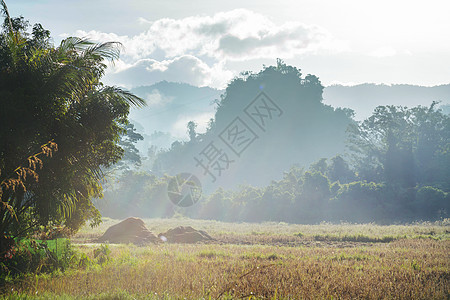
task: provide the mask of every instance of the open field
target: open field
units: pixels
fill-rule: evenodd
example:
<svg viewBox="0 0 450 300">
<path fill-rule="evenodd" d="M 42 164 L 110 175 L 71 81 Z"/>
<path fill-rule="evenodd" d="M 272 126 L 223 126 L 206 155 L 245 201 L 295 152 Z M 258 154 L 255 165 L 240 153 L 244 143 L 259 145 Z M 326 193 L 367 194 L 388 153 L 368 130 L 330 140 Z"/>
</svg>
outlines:
<svg viewBox="0 0 450 300">
<path fill-rule="evenodd" d="M 313 299 L 380 299 L 384 298 L 409 299 L 448 299 L 450 295 L 450 225 L 446 222 L 427 224 L 379 226 L 371 224 L 361 225 L 344 224 L 340 225 L 323 224 L 319 225 L 292 225 L 281 223 L 241 224 L 183 219 L 161 219 L 145 220 L 148 228 L 156 234 L 181 225 L 189 225 L 206 231 L 217 240 L 203 244 L 161 244 L 139 247 L 132 245 L 111 245 L 104 247 L 90 242 L 118 220 L 106 219 L 101 227 L 94 229 L 84 228 L 72 239 L 78 253 L 84 253 L 92 263 L 72 267 L 64 272 L 39 275 L 30 274 L 19 280 L 9 283 L 4 291 L 5 299 L 52 298 L 68 299 L 77 298 L 106 299 Z M 106 249 L 110 250 L 102 260 L 94 257 L 94 249 Z"/>
</svg>

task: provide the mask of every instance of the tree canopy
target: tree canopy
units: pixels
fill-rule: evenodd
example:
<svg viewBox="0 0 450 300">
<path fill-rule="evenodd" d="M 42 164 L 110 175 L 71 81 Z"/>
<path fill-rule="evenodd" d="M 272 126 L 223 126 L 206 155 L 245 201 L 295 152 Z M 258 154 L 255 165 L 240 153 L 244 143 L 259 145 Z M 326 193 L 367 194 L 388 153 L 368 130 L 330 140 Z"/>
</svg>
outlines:
<svg viewBox="0 0 450 300">
<path fill-rule="evenodd" d="M 450 212 L 449 169 L 449 116 L 442 113 L 433 102 L 429 107 L 420 106 L 409 108 L 398 106 L 380 106 L 375 109 L 372 116 L 361 122 L 352 123 L 349 128 L 347 144 L 350 155 L 337 155 L 331 158 L 320 158 L 310 164 L 308 169 L 297 166 L 291 167 L 280 180 L 274 180 L 262 187 L 245 184 L 233 189 L 218 188 L 193 207 L 173 210 L 161 192 L 166 179 L 157 180 L 151 175 L 143 173 L 129 173 L 120 178 L 120 187 L 115 190 L 108 191 L 107 198 L 121 209 L 111 209 L 111 203 L 100 208 L 106 215 L 116 217 L 126 217 L 123 213 L 131 211 L 142 216 L 171 216 L 175 213 L 181 213 L 193 218 L 215 219 L 225 221 L 279 221 L 310 224 L 325 221 L 338 222 L 342 221 L 362 223 L 375 222 L 384 224 L 425 220 L 433 221 L 448 218 Z M 176 150 L 178 155 L 183 155 L 193 141 L 186 143 L 177 143 L 172 146 L 171 153 Z M 150 200 L 146 195 L 158 195 Z M 206 138 L 200 134 L 196 140 Z M 282 147 L 291 147 L 286 142 Z"/>
<path fill-rule="evenodd" d="M 377 182 L 381 181 L 391 185 L 406 188 L 427 185 L 433 185 L 442 189 L 446 192 L 450 191 L 450 159 L 449 155 L 450 149 L 450 116 L 443 114 L 440 110 L 436 109 L 437 103 L 433 102 L 429 107 L 419 106 L 412 108 L 397 106 L 378 106 L 370 117 L 359 124 L 350 127 L 350 134 L 349 147 L 352 151 L 355 165 L 362 180 L 373 181 Z"/>
<path fill-rule="evenodd" d="M 21 236 L 40 225 L 62 225 L 75 230 L 88 219 L 99 222 L 99 213 L 91 201 L 92 197 L 102 197 L 102 169 L 112 165 L 122 157 L 123 151 L 119 144 L 121 134 L 125 133 L 130 106 L 145 106 L 145 101 L 120 88 L 103 85 L 100 80 L 107 68 L 106 61 L 118 58 L 121 45 L 113 42 L 105 43 L 94 43 L 82 38 L 73 37 L 65 38 L 57 48 L 51 44 L 50 33 L 39 24 L 33 26 L 31 33 L 27 31 L 30 24 L 22 18 L 11 18 L 2 0 L 2 11 L 5 17 L 0 37 L 0 129 L 0 176 L 1 187 L 0 230 L 2 240 L 17 236 Z M 43 149 L 49 157 L 40 154 L 38 166 L 33 158 Z M 36 171 L 36 176 L 25 176 L 20 170 Z M 18 180 L 21 184 L 13 186 L 7 184 L 11 180 Z"/>
<path fill-rule="evenodd" d="M 346 128 L 352 121 L 352 111 L 348 109 L 333 108 L 322 103 L 323 88 L 318 77 L 309 74 L 305 76 L 295 67 L 286 64 L 279 58 L 275 66 L 266 66 L 258 73 L 244 72 L 229 83 L 218 104 L 214 119 L 210 122 L 206 133 L 195 135 L 194 123 L 189 124 L 190 143 L 175 142 L 169 150 L 157 156 L 155 168 L 160 168 L 161 173 L 168 172 L 172 175 L 181 172 L 202 172 L 193 159 L 212 141 L 219 146 L 228 156 L 230 161 L 229 168 L 220 174 L 214 174 L 217 180 L 217 185 L 227 188 L 236 187 L 243 182 L 261 186 L 268 184 L 271 180 L 281 177 L 284 171 L 294 164 L 308 165 L 321 157 L 331 157 L 345 151 Z M 236 118 L 240 119 L 240 124 L 253 133 L 254 140 L 242 153 L 236 154 L 220 141 L 224 139 L 224 132 L 238 128 L 240 133 L 243 129 L 233 123 Z M 260 94 L 267 98 L 265 106 L 258 102 Z M 243 141 L 249 137 L 237 137 Z M 204 181 L 211 181 L 210 177 Z"/>
<path fill-rule="evenodd" d="M 151 174 L 159 174 L 198 171 L 193 158 L 203 159 L 202 163 L 207 162 L 208 157 L 222 157 L 222 162 L 226 162 L 223 153 L 229 150 L 223 142 L 225 129 L 238 117 L 259 136 L 246 150 L 237 156 L 227 152 L 230 170 L 222 169 L 224 180 L 210 183 L 210 176 L 199 167 L 203 190 L 208 194 L 196 207 L 181 210 L 159 209 L 166 217 L 178 211 L 192 217 L 233 221 L 286 221 L 296 223 L 312 223 L 324 221 L 376 222 L 385 223 L 446 218 L 450 212 L 449 200 L 450 164 L 450 117 L 437 108 L 436 102 L 428 106 L 407 107 L 390 105 L 376 107 L 372 115 L 362 122 L 352 120 L 352 111 L 344 108 L 333 108 L 322 103 L 322 86 L 318 78 L 312 75 L 303 76 L 298 68 L 289 66 L 279 59 L 276 66 L 269 66 L 257 73 L 244 72 L 230 83 L 219 101 L 215 117 L 209 124 L 206 133 L 197 134 L 194 122 L 187 123 L 190 142 L 174 142 L 169 150 L 157 152 Z M 151 203 L 151 207 L 165 207 L 157 202 L 166 201 L 162 198 L 149 200 L 145 197 L 150 190 L 159 191 L 165 180 L 156 181 L 150 174 L 128 173 L 119 180 L 126 183 L 125 193 L 118 189 L 109 191 L 108 198 L 121 207 L 120 211 L 136 211 L 143 216 L 155 213 L 147 211 L 146 203 Z M 281 117 L 265 118 L 268 125 L 262 131 L 245 112 L 251 101 L 262 91 L 283 110 Z M 118 216 L 106 207 L 102 207 L 102 211 L 109 215 Z M 218 164 L 209 164 L 210 172 L 218 171 Z M 267 117 L 275 110 L 274 106 L 263 111 Z M 267 107 L 259 103 L 260 112 Z M 139 183 L 130 188 L 134 181 Z M 126 210 L 127 203 L 133 204 Z"/>
</svg>

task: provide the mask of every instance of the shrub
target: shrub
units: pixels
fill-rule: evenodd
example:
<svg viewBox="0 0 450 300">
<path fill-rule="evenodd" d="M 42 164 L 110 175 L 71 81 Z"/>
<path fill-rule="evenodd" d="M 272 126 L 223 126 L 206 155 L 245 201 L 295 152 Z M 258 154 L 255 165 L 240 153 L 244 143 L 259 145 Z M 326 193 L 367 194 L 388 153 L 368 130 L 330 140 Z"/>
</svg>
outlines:
<svg viewBox="0 0 450 300">
<path fill-rule="evenodd" d="M 371 182 L 370 183 L 359 181 L 342 185 L 334 199 L 337 213 L 339 219 L 352 222 L 364 223 L 382 219 L 385 215 L 384 203 L 386 196 L 384 185 Z"/>
<path fill-rule="evenodd" d="M 434 220 L 440 218 L 445 218 L 449 216 L 450 210 L 450 205 L 448 199 L 448 195 L 440 189 L 434 187 L 428 186 L 424 186 L 419 189 L 416 194 L 416 199 L 414 202 L 414 208 L 418 217 L 427 220 Z"/>
<path fill-rule="evenodd" d="M 61 238 L 45 241 L 27 238 L 14 241 L 14 243 L 8 252 L 0 258 L 0 283 L 5 281 L 8 278 L 15 278 L 22 273 L 35 272 L 51 272 L 60 269 L 65 269 L 69 267 L 74 256 L 74 252 L 69 240 L 65 238 Z"/>
</svg>

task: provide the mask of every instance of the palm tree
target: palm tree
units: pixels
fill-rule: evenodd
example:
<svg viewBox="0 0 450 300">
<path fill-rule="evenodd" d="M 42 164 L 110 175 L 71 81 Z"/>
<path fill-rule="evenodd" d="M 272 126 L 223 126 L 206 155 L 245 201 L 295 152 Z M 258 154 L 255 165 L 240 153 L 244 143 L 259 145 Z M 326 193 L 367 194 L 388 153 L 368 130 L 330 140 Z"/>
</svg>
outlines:
<svg viewBox="0 0 450 300">
<path fill-rule="evenodd" d="M 0 207 L 0 232 L 10 236 L 21 236 L 41 225 L 55 224 L 77 229 L 89 218 L 98 223 L 101 217 L 91 201 L 92 197 L 102 197 L 102 169 L 118 161 L 124 152 L 118 144 L 124 125 L 128 123 L 127 117 L 131 106 L 145 106 L 144 100 L 120 88 L 103 85 L 100 80 L 107 67 L 105 61 L 115 61 L 119 56 L 121 45 L 115 42 L 94 43 L 82 38 L 70 37 L 62 41 L 57 48 L 50 43 L 50 33 L 39 24 L 34 25 L 31 35 L 26 32 L 28 23 L 21 18 L 10 18 L 5 2 L 1 0 L 2 9 L 5 19 L 0 37 L 0 154 L 0 183 L 11 178 L 21 179 L 23 189 L 10 189 L 5 185 L 1 185 L 0 200 L 4 205 Z M 51 158 L 42 157 L 43 166 L 35 180 L 19 176 L 15 172 L 19 166 L 33 171 L 37 167 L 30 165 L 26 159 L 39 152 L 43 144 L 50 142 L 59 147 L 46 152 Z"/>
</svg>

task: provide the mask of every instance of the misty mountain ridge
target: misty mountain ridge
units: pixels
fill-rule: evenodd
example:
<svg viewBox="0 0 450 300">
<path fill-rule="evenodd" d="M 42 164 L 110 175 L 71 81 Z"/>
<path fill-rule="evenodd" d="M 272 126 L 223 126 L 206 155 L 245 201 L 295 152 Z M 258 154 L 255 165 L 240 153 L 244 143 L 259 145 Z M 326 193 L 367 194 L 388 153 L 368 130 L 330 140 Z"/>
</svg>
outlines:
<svg viewBox="0 0 450 300">
<path fill-rule="evenodd" d="M 206 129 L 209 119 L 214 117 L 216 102 L 225 91 L 207 87 L 198 87 L 183 83 L 163 81 L 151 85 L 135 87 L 130 91 L 147 100 L 148 106 L 140 109 L 132 109 L 130 116 L 138 131 L 144 135 L 144 141 L 137 144 L 143 155 L 151 145 L 167 149 L 176 140 L 187 140 L 186 126 L 188 122 L 192 120 L 198 123 L 197 131 L 202 134 Z M 363 120 L 371 115 L 375 107 L 382 105 L 397 105 L 411 107 L 419 105 L 428 106 L 434 101 L 439 101 L 445 113 L 450 113 L 450 84 L 429 87 L 405 84 L 399 84 L 391 85 L 366 83 L 352 86 L 334 85 L 323 88 L 323 103 L 335 107 L 349 108 L 355 111 L 355 120 Z"/>
<path fill-rule="evenodd" d="M 352 109 L 355 113 L 355 119 L 359 121 L 365 119 L 371 115 L 375 107 L 382 105 L 389 105 L 413 107 L 419 105 L 428 106 L 434 101 L 439 101 L 442 106 L 450 104 L 450 84 L 427 87 L 423 86 L 404 84 L 397 84 L 391 85 L 366 83 L 352 86 L 334 85 L 325 87 L 323 95 L 324 103 L 336 107 L 343 107 Z"/>
</svg>

